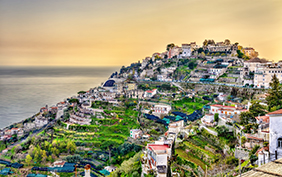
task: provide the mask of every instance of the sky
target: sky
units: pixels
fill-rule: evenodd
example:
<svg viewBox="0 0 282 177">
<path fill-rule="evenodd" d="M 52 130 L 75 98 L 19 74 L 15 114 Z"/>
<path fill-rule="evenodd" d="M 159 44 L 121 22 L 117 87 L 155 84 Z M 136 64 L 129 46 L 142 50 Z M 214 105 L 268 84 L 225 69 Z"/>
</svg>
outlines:
<svg viewBox="0 0 282 177">
<path fill-rule="evenodd" d="M 172 43 L 181 46 L 182 43 L 189 43 L 194 41 L 201 45 L 205 39 L 213 39 L 219 42 L 229 38 L 232 43 L 238 42 L 242 46 L 255 48 L 259 53 L 259 57 L 275 61 L 282 60 L 282 0 L 164 0 L 75 0 L 0 0 L 0 66 L 116 66 L 129 65 L 155 53 L 165 51 L 167 44 Z"/>
</svg>

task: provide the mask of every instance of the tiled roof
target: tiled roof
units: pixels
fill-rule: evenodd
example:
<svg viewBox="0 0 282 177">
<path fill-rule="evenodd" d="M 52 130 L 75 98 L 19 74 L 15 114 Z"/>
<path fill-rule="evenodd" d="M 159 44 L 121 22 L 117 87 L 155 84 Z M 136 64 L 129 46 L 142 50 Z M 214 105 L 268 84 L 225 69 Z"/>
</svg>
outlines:
<svg viewBox="0 0 282 177">
<path fill-rule="evenodd" d="M 258 120 L 262 120 L 264 122 L 268 123 L 269 121 L 269 116 L 262 116 L 258 117 L 254 117 Z"/>
<path fill-rule="evenodd" d="M 265 146 L 267 147 L 263 147 L 258 150 L 257 150 L 256 154 L 263 151 L 263 150 L 268 151 L 269 151 L 269 146 Z"/>
<path fill-rule="evenodd" d="M 263 139 L 261 138 L 256 137 L 251 135 L 252 134 L 246 134 L 246 137 L 249 139 L 253 139 L 261 141 L 263 141 Z"/>
<path fill-rule="evenodd" d="M 166 150 L 166 149 L 170 147 L 167 145 L 163 145 L 153 144 L 149 144 L 148 147 L 154 150 Z"/>
<path fill-rule="evenodd" d="M 266 114 L 268 115 L 273 115 L 278 114 L 282 114 L 282 109 L 272 112 Z"/>
</svg>

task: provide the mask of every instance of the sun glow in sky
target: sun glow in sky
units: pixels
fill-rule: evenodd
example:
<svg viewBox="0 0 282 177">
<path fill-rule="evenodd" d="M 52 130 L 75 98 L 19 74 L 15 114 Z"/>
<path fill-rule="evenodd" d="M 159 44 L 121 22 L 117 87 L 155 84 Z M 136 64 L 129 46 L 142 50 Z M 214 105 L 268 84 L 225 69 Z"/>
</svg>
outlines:
<svg viewBox="0 0 282 177">
<path fill-rule="evenodd" d="M 282 0 L 164 0 L 144 0 L 140 1 L 130 0 L 24 0 L 0 0 L 0 66 L 116 66 L 127 65 L 151 55 L 155 52 L 161 52 L 165 50 L 168 43 L 174 43 L 178 45 L 195 41 L 200 45 L 206 39 L 213 39 L 218 42 L 229 38 L 232 43 L 237 42 L 245 47 L 254 47 L 259 53 L 259 57 L 275 61 L 282 60 Z"/>
</svg>

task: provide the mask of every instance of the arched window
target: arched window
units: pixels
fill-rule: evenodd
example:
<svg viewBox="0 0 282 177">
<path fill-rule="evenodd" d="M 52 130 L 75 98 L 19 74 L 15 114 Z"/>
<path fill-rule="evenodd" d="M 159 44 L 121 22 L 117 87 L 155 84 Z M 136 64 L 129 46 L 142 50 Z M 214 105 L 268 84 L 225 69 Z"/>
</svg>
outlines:
<svg viewBox="0 0 282 177">
<path fill-rule="evenodd" d="M 278 138 L 278 148 L 282 148 L 282 138 Z"/>
</svg>

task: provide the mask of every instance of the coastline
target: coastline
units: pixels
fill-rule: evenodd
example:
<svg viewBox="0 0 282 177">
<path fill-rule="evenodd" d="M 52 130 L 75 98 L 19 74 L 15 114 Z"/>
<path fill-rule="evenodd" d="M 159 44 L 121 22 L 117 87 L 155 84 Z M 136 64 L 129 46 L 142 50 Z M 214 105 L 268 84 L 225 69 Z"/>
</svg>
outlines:
<svg viewBox="0 0 282 177">
<path fill-rule="evenodd" d="M 57 104 L 57 102 L 64 100 L 74 95 L 79 91 L 85 89 L 90 89 L 98 86 L 108 78 L 109 78 L 112 72 L 116 71 L 119 67 L 112 66 L 100 68 L 98 67 L 45 67 L 23 66 L 9 66 L 5 67 L 1 66 L 0 79 L 2 82 L 2 88 L 7 84 L 6 90 L 2 89 L 2 97 L 7 103 L 3 104 L 1 108 L 2 110 L 2 119 L 9 123 L 5 125 L 0 127 L 0 130 L 3 130 L 14 125 L 21 124 L 27 119 L 36 115 L 39 111 L 42 106 L 46 105 L 46 102 L 49 106 Z M 23 99 L 19 99 L 25 94 L 22 87 L 20 84 L 25 84 L 24 87 L 33 83 L 28 83 L 31 82 L 37 81 L 41 83 L 36 83 L 37 90 L 47 87 L 46 83 L 46 79 L 51 79 L 55 80 L 50 84 L 53 84 L 52 89 L 56 88 L 54 87 L 68 87 L 72 89 L 72 91 L 68 91 L 69 94 L 65 93 L 66 91 L 63 89 L 54 91 L 58 92 L 62 91 L 55 96 L 49 95 L 43 90 L 40 96 L 40 91 L 37 93 L 31 92 L 30 99 L 28 94 Z M 8 91 L 13 90 L 17 90 L 18 96 L 14 98 L 11 98 L 11 96 L 4 95 L 4 93 L 8 88 Z M 94 71 L 89 72 L 89 70 L 94 70 L 103 71 L 102 76 L 96 77 L 89 75 L 96 72 Z M 29 108 L 23 109 L 23 104 L 30 104 L 23 101 L 25 99 L 34 105 L 31 109 Z M 72 72 L 63 73 L 64 70 L 73 70 L 76 72 L 70 73 Z M 53 71 L 51 73 L 52 77 L 47 77 L 46 75 L 49 71 Z M 84 73 L 79 74 L 77 70 L 83 70 Z M 93 83 L 94 84 L 88 84 L 88 79 Z M 32 86 L 28 86 L 27 91 L 34 88 L 29 88 Z M 13 107 L 13 113 L 8 111 Z M 15 82 L 20 79 L 21 79 L 19 84 Z M 74 84 L 77 85 L 76 88 L 72 88 Z M 16 119 L 10 116 L 20 117 Z M 38 99 L 34 100 L 33 97 L 38 97 Z M 17 104 L 21 106 L 20 108 L 17 108 Z M 9 100 L 12 103 L 9 107 Z M 41 72 L 37 75 L 34 75 L 38 72 Z M 40 82 L 40 80 L 45 80 L 44 82 Z M 27 79 L 27 83 L 23 82 Z M 64 82 L 67 84 L 64 86 Z M 75 84 L 76 81 L 79 84 Z M 49 98 L 52 96 L 55 98 Z M 16 101 L 11 101 L 13 99 Z M 33 100 L 32 102 L 28 100 Z M 41 86 L 37 86 L 41 84 Z M 36 100 L 36 104 L 34 103 Z"/>
</svg>

